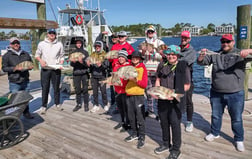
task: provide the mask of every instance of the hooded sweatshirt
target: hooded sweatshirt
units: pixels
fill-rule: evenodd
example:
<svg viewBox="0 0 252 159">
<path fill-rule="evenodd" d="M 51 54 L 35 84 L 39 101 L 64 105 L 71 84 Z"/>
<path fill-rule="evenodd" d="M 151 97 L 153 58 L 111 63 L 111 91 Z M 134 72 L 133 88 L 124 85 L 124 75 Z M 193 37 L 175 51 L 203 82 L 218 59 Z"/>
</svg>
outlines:
<svg viewBox="0 0 252 159">
<path fill-rule="evenodd" d="M 86 61 L 89 56 L 88 52 L 87 51 L 83 49 L 83 43 L 82 41 L 82 46 L 79 48 L 75 47 L 77 48 L 71 53 L 77 52 L 81 52 L 84 56 L 83 60 L 83 64 L 79 62 L 78 61 L 74 63 L 75 62 L 71 62 L 70 64 L 73 68 L 73 75 L 83 75 L 88 73 L 88 67 Z"/>
<path fill-rule="evenodd" d="M 64 50 L 63 46 L 61 42 L 57 41 L 57 39 L 56 39 L 52 42 L 45 38 L 45 40 L 40 42 L 38 45 L 38 47 L 35 54 L 35 58 L 38 57 L 39 57 L 47 63 L 47 65 L 55 65 L 61 63 L 59 62 L 64 60 Z"/>
<path fill-rule="evenodd" d="M 96 41 L 97 44 L 98 42 L 101 46 L 101 50 L 98 52 L 96 51 L 91 54 L 90 57 L 100 59 L 104 60 L 103 61 L 100 67 L 99 67 L 95 64 L 90 65 L 90 71 L 92 75 L 93 78 L 105 79 L 107 75 L 107 68 L 108 70 L 110 63 L 109 65 L 109 61 L 105 59 L 106 52 L 102 49 L 103 47 L 103 43 L 100 41 Z"/>
</svg>

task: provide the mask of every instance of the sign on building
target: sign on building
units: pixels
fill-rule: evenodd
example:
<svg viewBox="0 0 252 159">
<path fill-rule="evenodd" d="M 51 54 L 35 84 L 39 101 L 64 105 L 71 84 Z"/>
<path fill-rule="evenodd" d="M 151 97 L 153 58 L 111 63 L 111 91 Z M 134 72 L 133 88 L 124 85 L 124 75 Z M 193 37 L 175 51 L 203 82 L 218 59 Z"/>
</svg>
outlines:
<svg viewBox="0 0 252 159">
<path fill-rule="evenodd" d="M 248 31 L 247 30 L 247 26 L 240 26 L 240 39 L 247 39 L 247 35 Z"/>
<path fill-rule="evenodd" d="M 45 3 L 45 0 L 14 0 L 17 1 L 25 2 L 38 3 Z"/>
</svg>

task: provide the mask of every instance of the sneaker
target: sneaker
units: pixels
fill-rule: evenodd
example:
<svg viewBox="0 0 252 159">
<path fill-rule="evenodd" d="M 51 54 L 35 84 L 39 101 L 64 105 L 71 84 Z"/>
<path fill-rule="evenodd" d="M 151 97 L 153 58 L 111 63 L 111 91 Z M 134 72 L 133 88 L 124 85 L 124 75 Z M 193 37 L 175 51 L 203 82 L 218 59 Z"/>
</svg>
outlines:
<svg viewBox="0 0 252 159">
<path fill-rule="evenodd" d="M 78 106 L 77 104 L 73 110 L 73 112 L 75 112 L 79 110 L 80 108 L 81 110 L 81 105 L 79 103 Z"/>
<path fill-rule="evenodd" d="M 187 121 L 186 126 L 186 127 L 185 131 L 188 132 L 192 132 L 193 130 L 193 123 L 191 121 Z"/>
<path fill-rule="evenodd" d="M 104 108 L 105 111 L 107 112 L 109 109 L 108 105 L 105 105 Z"/>
<path fill-rule="evenodd" d="M 169 146 L 161 145 L 161 146 L 155 149 L 154 151 L 156 154 L 160 154 L 164 152 L 169 151 Z"/>
<path fill-rule="evenodd" d="M 44 108 L 43 105 L 40 110 L 40 114 L 43 115 L 45 115 L 47 110 L 45 106 Z"/>
<path fill-rule="evenodd" d="M 89 109 L 88 105 L 84 105 L 84 111 L 87 112 L 89 111 Z"/>
<path fill-rule="evenodd" d="M 57 110 L 62 111 L 63 110 L 65 109 L 63 109 L 61 104 L 57 104 L 59 105 L 56 105 Z"/>
<path fill-rule="evenodd" d="M 127 137 L 123 140 L 126 142 L 130 142 L 134 140 L 137 140 L 138 139 L 137 135 L 131 135 Z"/>
<path fill-rule="evenodd" d="M 180 153 L 180 151 L 178 151 L 172 150 L 169 155 L 166 159 L 177 159 L 179 157 Z"/>
<path fill-rule="evenodd" d="M 156 114 L 154 112 L 150 111 L 149 112 L 148 116 L 151 118 L 156 119 Z"/>
<path fill-rule="evenodd" d="M 236 149 L 241 152 L 245 151 L 245 149 L 243 141 L 236 141 Z"/>
<path fill-rule="evenodd" d="M 138 140 L 137 147 L 139 149 L 143 148 L 145 143 L 145 142 L 144 138 L 140 137 Z"/>
<path fill-rule="evenodd" d="M 115 130 L 121 128 L 123 126 L 121 125 L 123 124 L 119 123 L 115 126 L 114 127 Z"/>
<path fill-rule="evenodd" d="M 209 134 L 205 137 L 205 140 L 210 142 L 214 140 L 215 139 L 219 138 L 220 136 L 219 135 L 215 136 L 211 133 Z"/>
<path fill-rule="evenodd" d="M 92 113 L 94 113 L 100 109 L 99 106 L 95 105 L 94 105 L 92 109 L 89 111 Z"/>
</svg>

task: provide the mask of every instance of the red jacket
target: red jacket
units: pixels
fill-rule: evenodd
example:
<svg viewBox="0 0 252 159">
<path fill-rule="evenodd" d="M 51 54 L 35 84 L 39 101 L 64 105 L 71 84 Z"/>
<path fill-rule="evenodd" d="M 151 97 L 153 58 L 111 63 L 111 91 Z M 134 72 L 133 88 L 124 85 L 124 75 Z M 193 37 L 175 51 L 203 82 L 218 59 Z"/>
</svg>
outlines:
<svg viewBox="0 0 252 159">
<path fill-rule="evenodd" d="M 122 50 L 124 47 L 128 53 L 128 55 L 131 55 L 134 50 L 135 49 L 131 46 L 133 45 L 131 45 L 127 42 L 126 42 L 122 45 L 119 43 L 115 44 L 112 46 L 111 51 L 114 50 Z M 112 63 L 112 68 L 114 68 L 114 66 L 118 61 L 118 59 L 111 59 L 108 61 Z M 128 59 L 129 64 L 130 62 L 132 61 Z"/>
<path fill-rule="evenodd" d="M 121 81 L 123 85 L 121 86 L 114 86 L 116 93 L 121 94 L 125 93 L 125 88 L 128 81 L 121 79 Z M 116 60 L 118 61 L 114 63 L 113 72 L 116 72 L 119 68 L 130 65 L 131 64 L 127 62 L 126 64 L 122 65 L 120 64 L 118 60 Z"/>
<path fill-rule="evenodd" d="M 113 45 L 111 49 L 112 50 L 122 50 L 124 47 L 128 53 L 128 55 L 131 55 L 134 50 L 134 48 L 127 42 L 126 42 L 122 45 L 119 43 Z"/>
</svg>

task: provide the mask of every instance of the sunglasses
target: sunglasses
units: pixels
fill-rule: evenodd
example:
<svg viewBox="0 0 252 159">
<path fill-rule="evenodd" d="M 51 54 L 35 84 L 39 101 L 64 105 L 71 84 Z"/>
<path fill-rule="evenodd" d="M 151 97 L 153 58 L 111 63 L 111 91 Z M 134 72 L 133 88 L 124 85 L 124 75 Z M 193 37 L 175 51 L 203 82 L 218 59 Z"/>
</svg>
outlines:
<svg viewBox="0 0 252 159">
<path fill-rule="evenodd" d="M 228 43 L 228 44 L 232 42 L 233 41 L 230 40 L 226 41 L 221 41 L 222 44 L 227 43 Z"/>
<path fill-rule="evenodd" d="M 19 41 L 15 41 L 10 44 L 14 45 L 16 44 L 20 45 L 20 42 Z"/>
<path fill-rule="evenodd" d="M 56 35 L 56 33 L 54 32 L 48 32 L 48 34 L 52 34 Z"/>
<path fill-rule="evenodd" d="M 154 33 L 154 31 L 147 31 L 147 33 Z"/>
<path fill-rule="evenodd" d="M 127 37 L 125 36 L 117 36 L 120 38 Z"/>
</svg>

